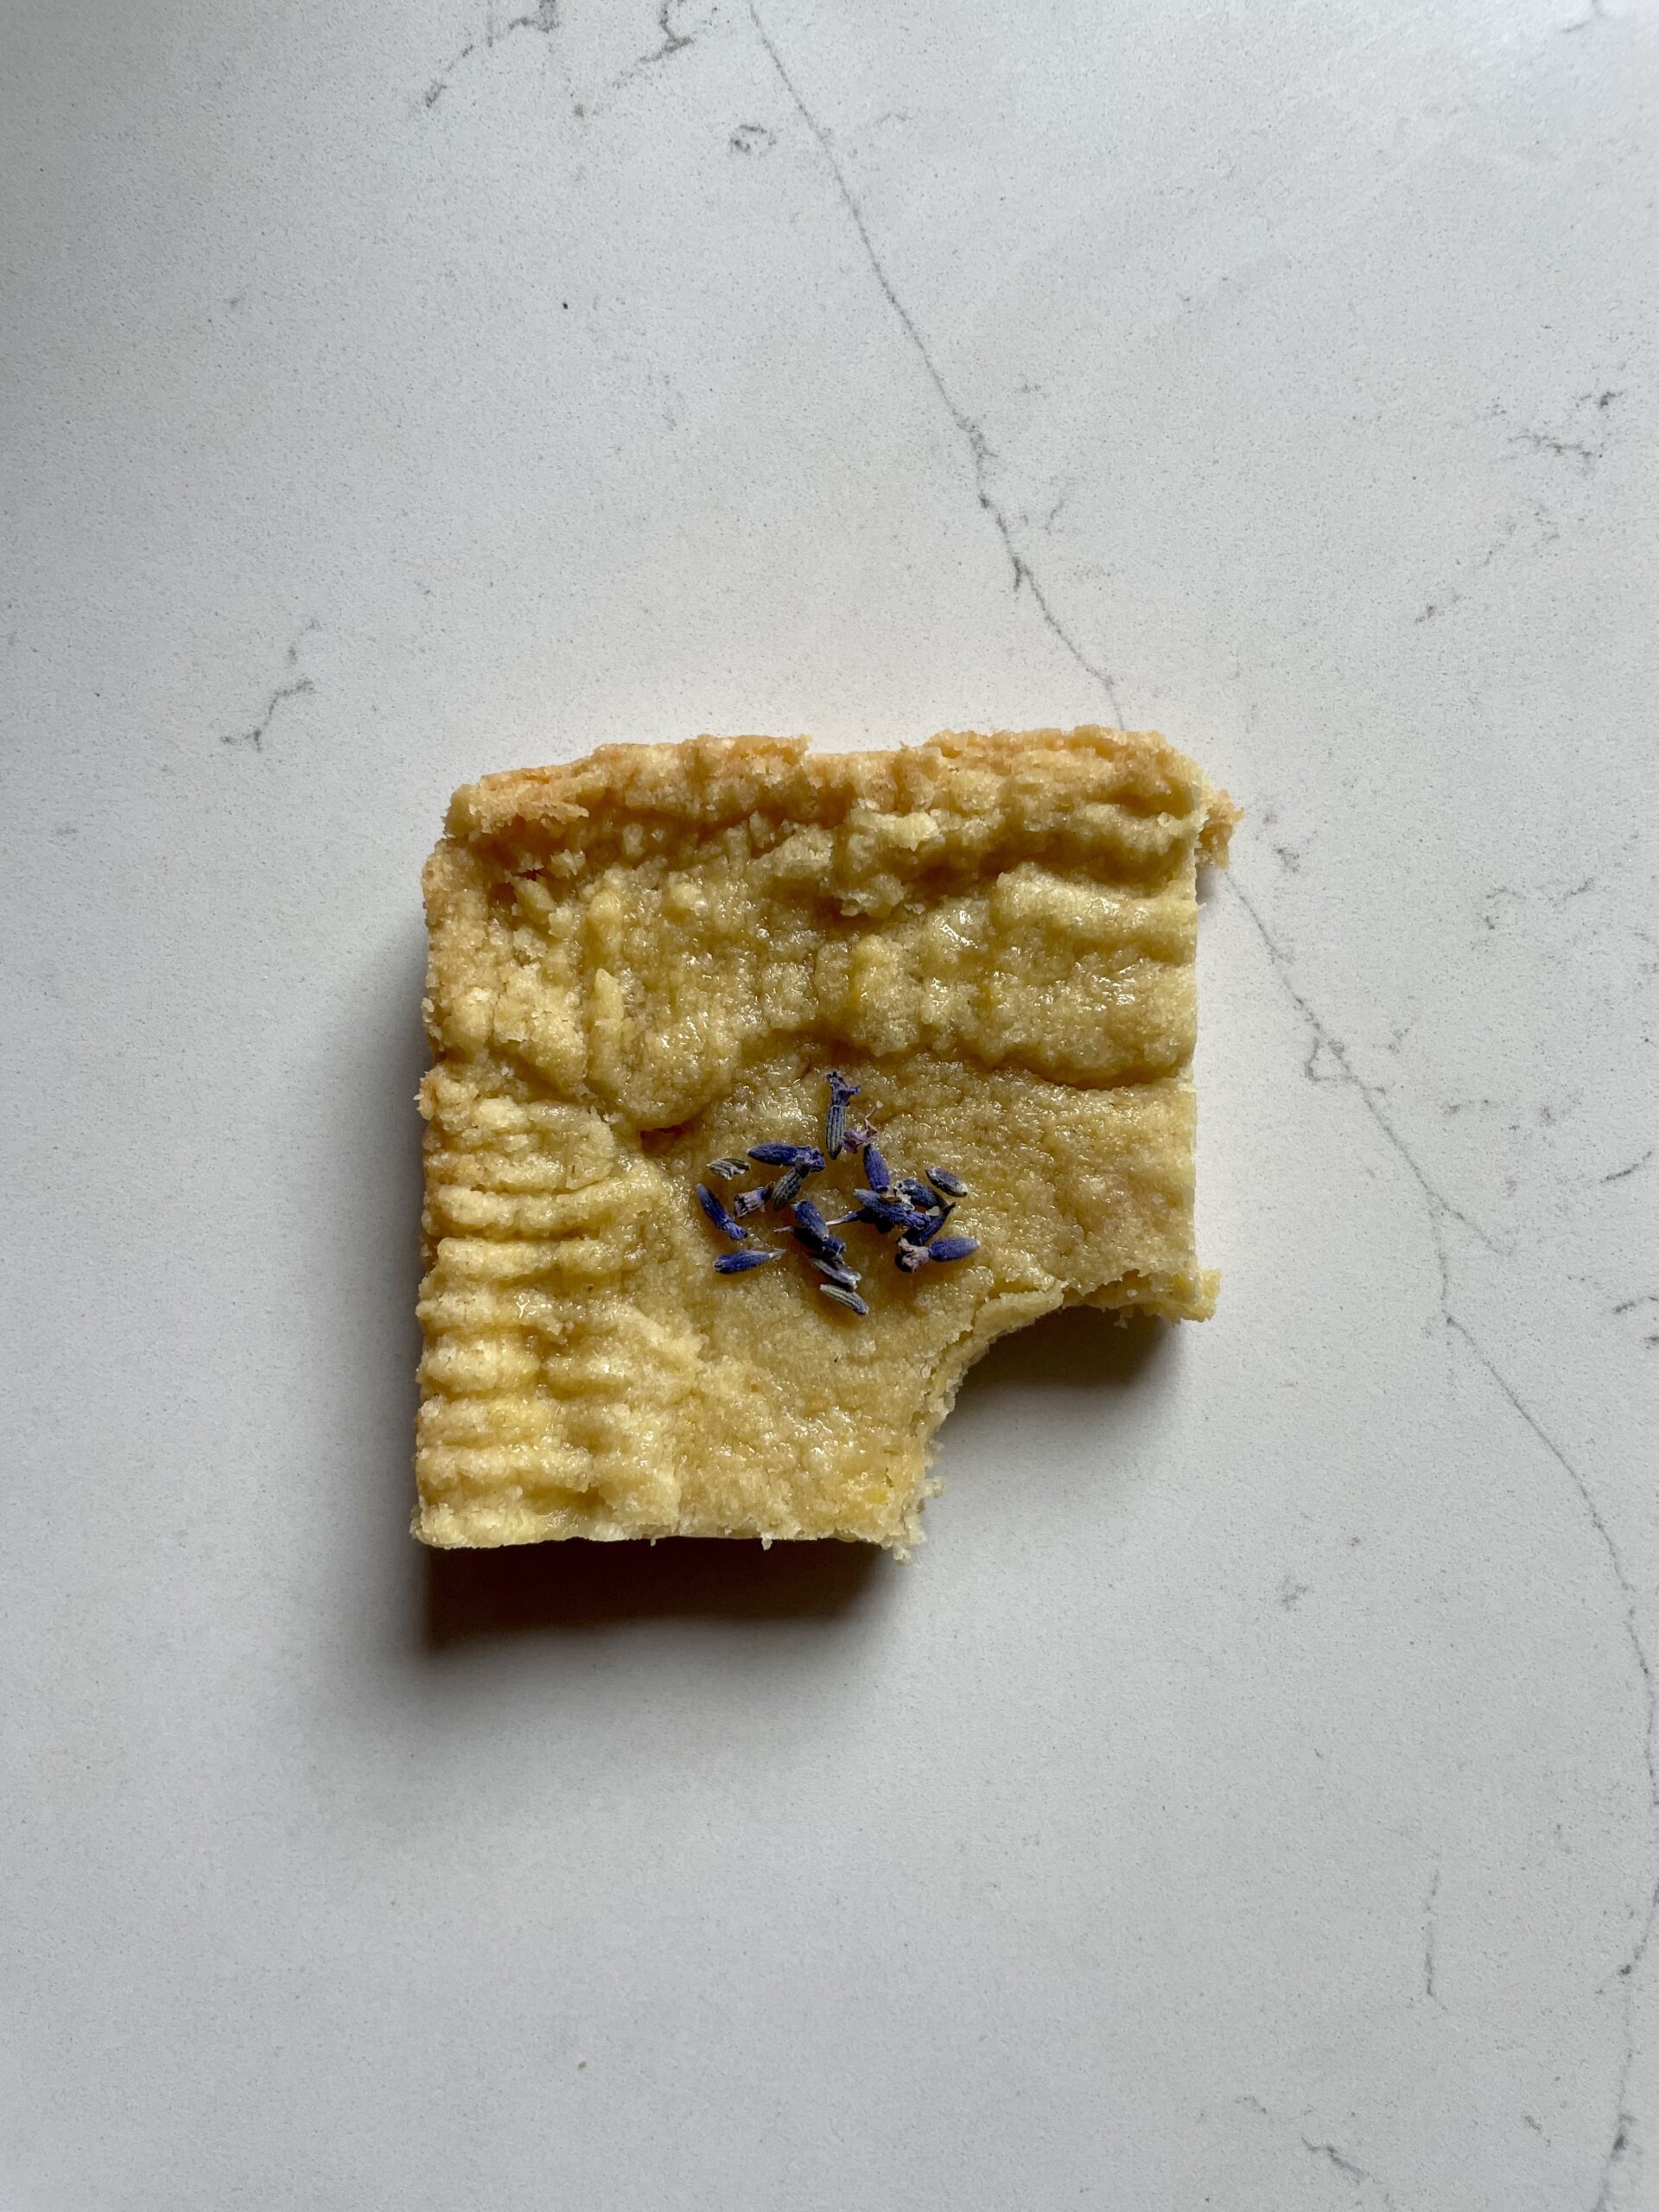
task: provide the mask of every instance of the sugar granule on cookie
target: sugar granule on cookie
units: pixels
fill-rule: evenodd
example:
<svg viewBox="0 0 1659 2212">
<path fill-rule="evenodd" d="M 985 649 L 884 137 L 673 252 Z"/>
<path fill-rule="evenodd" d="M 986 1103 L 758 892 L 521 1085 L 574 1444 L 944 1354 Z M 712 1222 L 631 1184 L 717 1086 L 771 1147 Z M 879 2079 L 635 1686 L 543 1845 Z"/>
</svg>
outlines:
<svg viewBox="0 0 1659 2212">
<path fill-rule="evenodd" d="M 1068 1302 L 1201 1319 L 1215 1294 L 1192 1249 L 1197 867 L 1224 859 L 1233 807 L 1159 736 L 1087 728 L 987 736 L 952 734 L 892 753 L 812 754 L 804 741 L 742 739 L 607 747 L 572 765 L 493 776 L 458 791 L 423 880 L 431 948 L 425 1012 L 435 1062 L 422 1085 L 427 1191 L 416 1535 L 440 1548 L 671 1535 L 868 1540 L 901 1551 L 918 1541 L 931 1440 L 969 1363 L 998 1336 Z"/>
</svg>

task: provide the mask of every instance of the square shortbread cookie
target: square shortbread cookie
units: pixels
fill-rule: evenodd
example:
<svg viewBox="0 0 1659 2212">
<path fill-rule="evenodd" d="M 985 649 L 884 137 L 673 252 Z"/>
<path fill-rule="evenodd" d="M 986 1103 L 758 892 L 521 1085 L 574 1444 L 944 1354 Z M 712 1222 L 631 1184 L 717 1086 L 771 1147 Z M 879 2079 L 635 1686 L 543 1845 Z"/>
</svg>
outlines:
<svg viewBox="0 0 1659 2212">
<path fill-rule="evenodd" d="M 1214 1300 L 1192 1247 L 1196 867 L 1224 858 L 1232 806 L 1157 735 L 1086 728 L 987 736 L 947 734 L 900 752 L 814 755 L 804 741 L 749 739 L 608 747 L 572 765 L 493 776 L 457 792 L 423 880 L 431 946 L 425 1014 L 435 1060 L 422 1087 L 427 1189 L 416 1535 L 438 1547 L 674 1535 L 916 1541 L 931 1439 L 968 1366 L 996 1337 L 1067 1302 L 1199 1319 Z M 709 1162 L 769 1140 L 821 1145 L 827 1071 L 843 1071 L 896 1170 L 943 1162 L 968 1185 L 954 1221 L 978 1248 L 955 1263 L 899 1273 L 877 1230 L 858 1229 L 864 1317 L 823 1297 L 775 1217 L 751 1224 L 794 1256 L 739 1274 L 715 1271 L 726 1240 L 696 1202 Z M 831 1162 L 809 1194 L 827 1210 L 864 1179 L 855 1160 Z"/>
</svg>

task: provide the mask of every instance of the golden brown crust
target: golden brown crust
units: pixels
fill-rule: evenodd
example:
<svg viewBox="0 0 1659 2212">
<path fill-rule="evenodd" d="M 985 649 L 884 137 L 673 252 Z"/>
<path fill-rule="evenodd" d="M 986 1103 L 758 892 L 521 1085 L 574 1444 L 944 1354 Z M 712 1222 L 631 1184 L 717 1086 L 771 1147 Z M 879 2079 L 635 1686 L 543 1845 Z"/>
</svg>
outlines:
<svg viewBox="0 0 1659 2212">
<path fill-rule="evenodd" d="M 654 817 L 712 828 L 727 827 L 760 808 L 797 822 L 838 820 L 855 804 L 900 814 L 939 808 L 975 814 L 1006 798 L 1017 805 L 1021 789 L 1037 780 L 1075 803 L 1114 804 L 1139 816 L 1162 811 L 1185 817 L 1200 792 L 1205 804 L 1206 861 L 1222 865 L 1237 810 L 1160 734 L 1088 726 L 988 734 L 946 731 L 918 746 L 890 751 L 813 753 L 809 738 L 702 737 L 683 744 L 611 744 L 575 762 L 493 773 L 455 791 L 446 818 L 448 835 L 458 841 L 495 838 L 505 832 L 542 830 L 557 842 L 561 833 L 608 815 Z"/>
</svg>

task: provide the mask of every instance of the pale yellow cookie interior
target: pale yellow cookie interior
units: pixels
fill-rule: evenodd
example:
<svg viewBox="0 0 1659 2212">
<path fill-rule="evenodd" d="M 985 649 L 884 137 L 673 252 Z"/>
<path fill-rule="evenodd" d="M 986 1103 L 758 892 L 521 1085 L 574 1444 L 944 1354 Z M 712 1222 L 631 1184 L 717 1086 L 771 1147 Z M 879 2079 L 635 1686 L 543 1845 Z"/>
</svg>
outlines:
<svg viewBox="0 0 1659 2212">
<path fill-rule="evenodd" d="M 423 1085 L 428 1187 L 416 1535 L 439 1547 L 672 1535 L 916 1541 L 931 1440 L 967 1367 L 995 1337 L 1068 1301 L 1199 1318 L 1214 1294 L 1192 1252 L 1195 868 L 1224 855 L 1232 809 L 1160 737 L 1090 728 L 986 736 L 946 734 L 897 753 L 810 754 L 804 741 L 703 740 L 682 747 L 612 747 L 572 766 L 493 777 L 458 792 L 425 879 L 431 950 L 426 1013 L 436 1063 Z M 970 1185 L 954 1224 L 980 1243 L 970 1260 L 901 1276 L 874 1231 L 846 1230 L 869 1317 L 830 1304 L 796 1255 L 738 1277 L 712 1272 L 722 1242 L 694 1203 L 708 1160 L 769 1139 L 819 1142 L 830 1066 L 856 1081 L 894 1166 L 948 1166 Z M 834 1164 L 810 1192 L 831 1214 L 861 1179 L 855 1158 Z"/>
</svg>

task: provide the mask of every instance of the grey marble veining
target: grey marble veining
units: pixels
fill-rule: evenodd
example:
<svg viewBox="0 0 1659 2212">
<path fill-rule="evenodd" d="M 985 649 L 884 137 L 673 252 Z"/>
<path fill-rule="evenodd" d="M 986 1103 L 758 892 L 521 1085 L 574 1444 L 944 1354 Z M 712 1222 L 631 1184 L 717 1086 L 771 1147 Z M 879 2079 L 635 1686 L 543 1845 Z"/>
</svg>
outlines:
<svg viewBox="0 0 1659 2212">
<path fill-rule="evenodd" d="M 1230 2212 L 1638 2212 L 1658 2204 L 1659 1130 L 1656 1130 L 1656 19 L 1638 0 L 873 10 L 779 0 L 282 10 L 99 4 L 16 12 L 0 85 L 0 768 L 10 1209 L 3 1287 L 6 1936 L 0 1991 L 0 2200 L 85 2212 L 283 2208 L 1227 2206 Z M 1225 1290 L 1203 1329 L 1119 1342 L 1067 1316 L 990 1355 L 950 1418 L 918 1563 L 551 1560 L 439 1572 L 408 1544 L 422 861 L 457 780 L 618 738 L 803 728 L 835 745 L 1094 718 L 1165 728 L 1248 810 L 1203 915 L 1201 1229 Z"/>
</svg>

